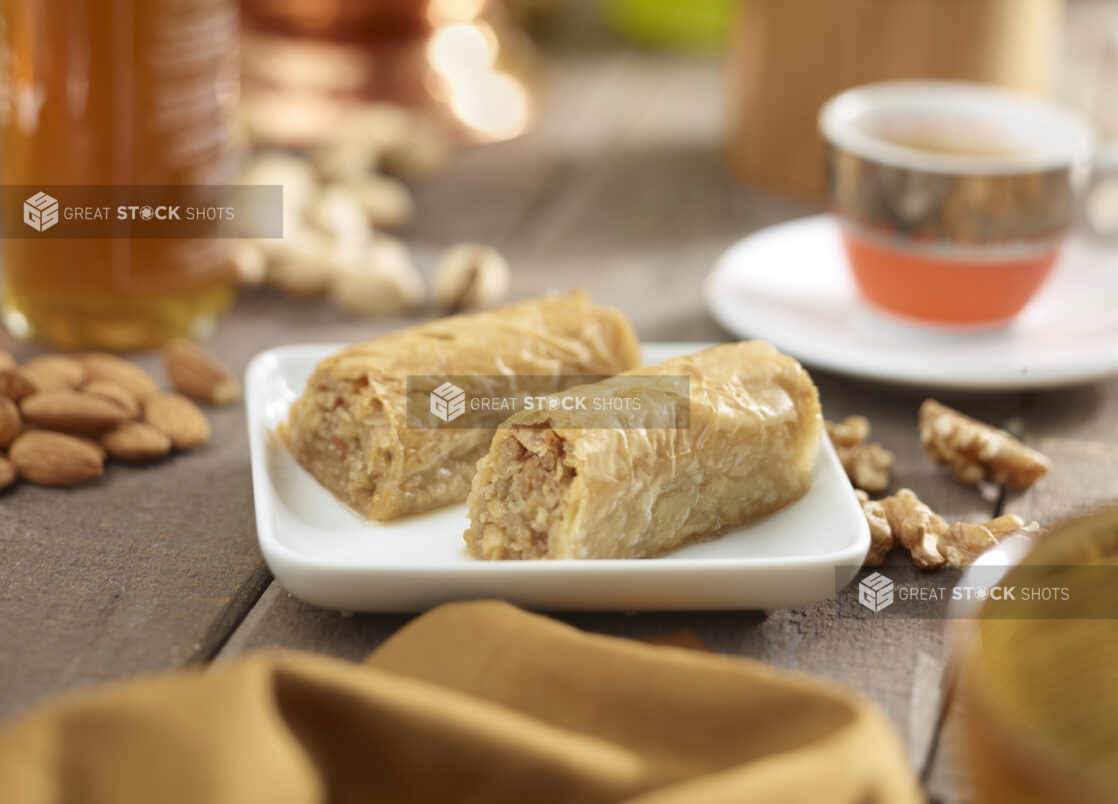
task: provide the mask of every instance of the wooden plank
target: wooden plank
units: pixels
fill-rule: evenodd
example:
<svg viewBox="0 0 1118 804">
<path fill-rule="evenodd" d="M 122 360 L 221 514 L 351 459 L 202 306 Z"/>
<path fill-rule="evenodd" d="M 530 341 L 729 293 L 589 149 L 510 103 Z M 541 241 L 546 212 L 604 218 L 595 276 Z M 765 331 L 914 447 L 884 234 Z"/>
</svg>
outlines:
<svg viewBox="0 0 1118 804">
<path fill-rule="evenodd" d="M 1043 392 L 1030 396 L 1023 414 L 1026 442 L 1048 455 L 1053 463 L 1053 471 L 1025 493 L 1011 493 L 1006 500 L 1006 511 L 1050 525 L 1062 518 L 1081 514 L 1096 506 L 1118 503 L 1118 379 L 1073 389 Z"/>
<path fill-rule="evenodd" d="M 249 650 L 281 646 L 286 648 L 327 654 L 354 661 L 361 661 L 393 633 L 413 618 L 407 614 L 366 614 L 344 615 L 338 612 L 313 607 L 292 596 L 277 583 L 272 582 L 257 604 L 230 637 L 217 656 L 218 660 L 227 659 Z"/>
<path fill-rule="evenodd" d="M 99 482 L 74 490 L 52 490 L 22 484 L 0 497 L 0 707 L 1 718 L 49 694 L 96 681 L 182 664 L 215 640 L 207 625 L 218 617 L 239 618 L 251 606 L 267 575 L 255 545 L 245 428 L 240 406 L 213 412 L 214 441 L 210 445 L 151 467 L 137 469 L 113 464 Z"/>
<path fill-rule="evenodd" d="M 924 776 L 923 783 L 931 804 L 970 804 L 974 799 L 969 787 L 969 774 L 967 769 L 961 719 L 960 704 L 953 696 L 944 718 L 938 738 L 934 757 Z"/>
</svg>

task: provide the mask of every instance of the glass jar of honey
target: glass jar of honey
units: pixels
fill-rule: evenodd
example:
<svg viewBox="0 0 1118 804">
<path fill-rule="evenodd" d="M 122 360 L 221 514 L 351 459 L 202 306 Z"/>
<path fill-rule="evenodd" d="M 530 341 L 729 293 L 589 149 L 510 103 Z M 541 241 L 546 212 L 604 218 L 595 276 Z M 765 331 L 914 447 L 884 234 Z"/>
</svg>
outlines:
<svg viewBox="0 0 1118 804">
<path fill-rule="evenodd" d="M 154 347 L 176 336 L 203 335 L 232 303 L 235 291 L 233 271 L 220 238 L 196 237 L 66 236 L 58 208 L 72 186 L 81 198 L 100 188 L 106 213 L 128 203 L 126 187 L 212 186 L 227 183 L 234 169 L 233 128 L 237 89 L 238 6 L 231 0 L 0 0 L 0 112 L 3 134 L 2 185 L 31 193 L 24 205 L 24 223 L 8 224 L 3 234 L 3 321 L 15 336 L 64 348 L 92 348 L 127 351 Z"/>
</svg>

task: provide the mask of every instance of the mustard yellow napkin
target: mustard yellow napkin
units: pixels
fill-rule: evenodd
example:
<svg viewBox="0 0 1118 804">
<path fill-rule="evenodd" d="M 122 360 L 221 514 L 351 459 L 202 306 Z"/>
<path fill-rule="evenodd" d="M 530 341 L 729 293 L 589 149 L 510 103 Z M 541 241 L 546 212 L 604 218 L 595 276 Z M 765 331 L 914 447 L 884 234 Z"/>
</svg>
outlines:
<svg viewBox="0 0 1118 804">
<path fill-rule="evenodd" d="M 709 802 L 833 802 L 901 804 L 923 800 L 900 745 L 879 711 L 829 685 L 772 671 L 758 663 L 592 635 L 494 601 L 445 605 L 413 621 L 360 665 L 294 652 L 257 653 L 204 670 L 177 672 L 63 697 L 19 718 L 0 735 L 0 801 L 24 804 L 246 804 L 315 804 L 355 802 L 638 802 L 642 804 L 705 804 Z"/>
</svg>

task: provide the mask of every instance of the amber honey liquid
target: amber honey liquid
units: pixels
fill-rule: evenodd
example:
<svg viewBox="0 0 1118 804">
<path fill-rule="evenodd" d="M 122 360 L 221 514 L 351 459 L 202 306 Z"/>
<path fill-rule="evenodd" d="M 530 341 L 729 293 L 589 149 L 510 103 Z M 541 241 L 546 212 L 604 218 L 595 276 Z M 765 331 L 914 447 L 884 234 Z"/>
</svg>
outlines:
<svg viewBox="0 0 1118 804">
<path fill-rule="evenodd" d="M 234 0 L 0 0 L 5 80 L 2 169 L 4 185 L 207 185 L 227 183 L 233 163 L 231 124 L 236 95 L 237 9 Z M 207 330 L 234 299 L 233 273 L 220 239 L 69 239 L 23 230 L 3 233 L 4 321 L 15 335 L 65 348 L 103 348 L 124 351 L 154 347 L 173 337 Z"/>
</svg>

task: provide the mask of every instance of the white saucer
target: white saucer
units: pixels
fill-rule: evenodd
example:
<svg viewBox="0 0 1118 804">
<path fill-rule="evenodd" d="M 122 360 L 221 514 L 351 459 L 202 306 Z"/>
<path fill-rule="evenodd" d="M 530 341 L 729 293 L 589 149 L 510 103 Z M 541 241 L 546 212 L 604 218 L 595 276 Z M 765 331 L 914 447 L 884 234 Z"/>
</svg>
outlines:
<svg viewBox="0 0 1118 804">
<path fill-rule="evenodd" d="M 1011 326 L 991 331 L 952 331 L 913 324 L 870 310 L 857 294 L 840 242 L 837 225 L 830 216 L 820 215 L 777 225 L 748 236 L 724 253 L 705 282 L 707 308 L 723 327 L 741 337 L 763 339 L 812 366 L 854 376 L 903 385 L 974 390 L 1015 390 L 1072 385 L 1118 373 L 1118 251 L 1077 238 L 1070 242 L 1047 284 Z"/>
</svg>

